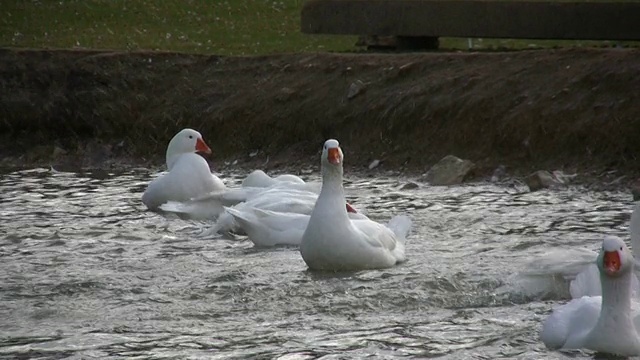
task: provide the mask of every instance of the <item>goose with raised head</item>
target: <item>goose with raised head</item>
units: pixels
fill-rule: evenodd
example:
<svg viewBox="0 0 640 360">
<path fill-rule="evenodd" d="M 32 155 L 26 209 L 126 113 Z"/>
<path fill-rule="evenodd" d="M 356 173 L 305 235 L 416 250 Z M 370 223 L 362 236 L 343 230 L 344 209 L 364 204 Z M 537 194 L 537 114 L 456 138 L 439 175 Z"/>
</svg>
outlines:
<svg viewBox="0 0 640 360">
<path fill-rule="evenodd" d="M 596 296 L 602 294 L 600 277 L 597 264 L 591 263 L 581 270 L 574 279 L 570 282 L 570 293 L 573 298 L 578 298 L 584 296 Z M 631 249 L 636 262 L 640 259 L 640 204 L 635 204 L 632 211 L 629 228 L 631 243 Z M 636 297 L 640 295 L 640 283 L 637 272 L 640 268 L 636 265 L 634 273 L 631 277 L 632 296 Z"/>
<path fill-rule="evenodd" d="M 602 291 L 602 296 L 585 296 L 572 300 L 568 303 L 556 309 L 545 321 L 540 335 L 543 342 L 549 349 L 588 349 L 603 353 L 626 356 L 633 356 L 640 355 L 640 337 L 637 331 L 640 321 L 638 314 L 638 304 L 631 298 L 631 281 L 633 273 L 634 261 L 633 256 L 625 244 L 620 238 L 613 236 L 606 236 L 604 240 L 596 262 L 599 272 Z"/>
<path fill-rule="evenodd" d="M 321 158 L 322 184 L 321 190 L 302 238 L 300 248 L 301 256 L 310 269 L 336 271 L 388 268 L 405 260 L 405 239 L 411 227 L 411 220 L 405 215 L 393 217 L 387 226 L 368 219 L 352 220 L 347 214 L 343 184 L 343 162 L 344 156 L 337 140 L 331 139 L 324 143 Z"/>
<path fill-rule="evenodd" d="M 185 201 L 208 193 L 225 190 L 226 186 L 219 178 L 211 173 L 208 163 L 203 157 L 196 153 L 200 152 L 211 155 L 211 150 L 198 131 L 186 128 L 176 134 L 170 141 L 166 151 L 166 162 L 168 173 L 159 176 L 149 184 L 142 197 L 142 201 L 150 210 L 156 210 L 163 204 L 169 201 Z"/>
</svg>

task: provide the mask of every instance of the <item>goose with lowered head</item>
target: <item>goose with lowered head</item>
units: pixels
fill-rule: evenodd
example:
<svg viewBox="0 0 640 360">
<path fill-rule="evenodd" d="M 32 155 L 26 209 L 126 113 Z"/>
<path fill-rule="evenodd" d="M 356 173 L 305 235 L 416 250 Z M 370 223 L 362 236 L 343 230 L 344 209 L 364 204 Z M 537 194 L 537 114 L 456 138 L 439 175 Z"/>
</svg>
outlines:
<svg viewBox="0 0 640 360">
<path fill-rule="evenodd" d="M 323 147 L 321 158 L 322 184 L 321 190 L 302 238 L 300 248 L 301 256 L 310 269 L 336 271 L 388 268 L 405 260 L 405 239 L 411 227 L 411 220 L 405 215 L 395 216 L 386 226 L 369 219 L 350 219 L 347 213 L 343 184 L 343 153 L 337 140 L 331 139 L 326 141 Z"/>
<path fill-rule="evenodd" d="M 204 141 L 200 133 L 192 129 L 187 128 L 176 134 L 169 143 L 166 153 L 166 162 L 168 173 L 159 176 L 149 184 L 142 197 L 142 201 L 150 210 L 157 210 L 160 206 L 168 201 L 185 201 L 207 193 L 225 190 L 226 186 L 218 177 L 212 174 L 206 160 L 196 153 L 211 154 L 211 149 Z"/>
<path fill-rule="evenodd" d="M 233 207 L 224 209 L 227 211 L 220 216 L 219 220 L 223 219 L 225 215 L 231 216 L 235 225 L 247 235 L 249 239 L 258 247 L 264 247 L 282 245 L 299 245 L 310 218 L 306 211 L 310 203 L 298 203 L 298 209 L 291 208 L 296 212 L 270 210 L 268 205 L 263 208 L 259 208 L 248 206 L 242 206 L 247 203 L 242 203 Z M 367 219 L 366 215 L 358 212 L 347 202 L 345 207 L 350 218 L 355 219 Z M 289 200 L 286 204 L 288 208 L 294 204 Z M 277 203 L 274 208 L 278 208 Z"/>
<path fill-rule="evenodd" d="M 270 176 L 261 170 L 253 170 L 242 182 L 242 188 L 256 188 L 260 189 L 265 188 L 276 188 L 286 190 L 288 189 L 313 192 L 317 194 L 319 191 L 319 184 L 316 182 L 306 182 L 301 178 L 296 175 L 290 174 L 284 174 L 273 177 Z"/>
<path fill-rule="evenodd" d="M 299 184 L 300 185 L 305 184 L 304 180 L 297 176 L 292 174 L 283 174 L 275 177 L 271 177 L 262 170 L 253 170 L 242 182 L 242 187 L 269 187 L 276 184 L 281 183 Z"/>
<path fill-rule="evenodd" d="M 286 219 L 291 218 L 286 214 L 299 214 L 310 215 L 319 194 L 313 192 L 303 191 L 274 185 L 268 188 L 243 188 L 248 189 L 265 189 L 254 193 L 249 193 L 245 200 L 235 204 L 231 201 L 226 200 L 227 195 L 223 194 L 219 196 L 208 196 L 204 199 L 196 199 L 186 202 L 178 202 L 170 201 L 160 207 L 164 211 L 175 213 L 184 218 L 211 220 L 215 219 L 216 223 L 211 227 L 203 232 L 200 236 L 216 236 L 230 233 L 247 234 L 247 227 L 259 226 L 263 221 L 272 222 L 272 218 L 279 218 Z M 366 216 L 346 202 L 346 208 L 351 218 L 362 218 Z M 253 217 L 254 209 L 277 212 L 272 216 Z M 234 209 L 236 216 L 232 215 L 230 211 L 219 212 L 220 204 Z M 239 226 L 239 222 L 234 219 L 240 217 L 247 219 L 243 226 Z M 256 244 L 266 243 L 258 239 L 252 238 Z M 275 221 L 275 223 L 286 225 L 289 221 Z M 261 236 L 272 236 L 269 234 L 262 234 Z M 234 193 L 233 189 L 228 193 Z M 301 238 L 301 232 L 297 244 Z"/>
<path fill-rule="evenodd" d="M 545 321 L 540 335 L 543 342 L 549 349 L 588 349 L 603 353 L 626 356 L 635 356 L 640 355 L 640 337 L 636 329 L 640 326 L 639 305 L 631 298 L 631 282 L 633 273 L 634 261 L 633 256 L 625 244 L 620 238 L 613 236 L 607 236 L 604 240 L 597 259 L 597 266 L 599 271 L 602 291 L 602 296 L 585 296 L 572 300 L 568 303 L 556 309 Z"/>
<path fill-rule="evenodd" d="M 210 235 L 219 231 L 226 232 L 233 229 L 233 221 L 231 215 L 223 211 L 223 207 L 236 206 L 248 206 L 277 211 L 290 212 L 310 213 L 318 194 L 310 191 L 296 189 L 289 186 L 299 184 L 278 183 L 268 187 L 245 187 L 213 192 L 184 202 L 170 201 L 160 206 L 162 211 L 174 213 L 183 218 L 203 220 L 216 220 L 217 224 L 206 233 Z"/>
</svg>

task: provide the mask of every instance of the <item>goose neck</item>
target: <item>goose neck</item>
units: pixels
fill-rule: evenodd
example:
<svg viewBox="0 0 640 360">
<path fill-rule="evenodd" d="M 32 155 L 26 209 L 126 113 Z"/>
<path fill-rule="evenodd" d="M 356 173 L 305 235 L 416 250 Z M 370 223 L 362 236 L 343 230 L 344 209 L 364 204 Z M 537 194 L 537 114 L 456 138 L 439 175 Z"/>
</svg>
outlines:
<svg viewBox="0 0 640 360">
<path fill-rule="evenodd" d="M 631 279 L 632 271 L 627 271 L 616 278 L 603 275 L 601 275 L 602 291 L 602 314 L 627 314 L 630 312 L 631 304 Z"/>
</svg>

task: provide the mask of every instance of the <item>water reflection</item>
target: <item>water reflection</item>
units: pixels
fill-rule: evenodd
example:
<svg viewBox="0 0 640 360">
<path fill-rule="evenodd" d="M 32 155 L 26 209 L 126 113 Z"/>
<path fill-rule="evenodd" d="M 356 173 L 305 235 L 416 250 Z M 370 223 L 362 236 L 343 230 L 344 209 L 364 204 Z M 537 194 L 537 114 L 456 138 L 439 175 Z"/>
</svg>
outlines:
<svg viewBox="0 0 640 360">
<path fill-rule="evenodd" d="M 562 354 L 548 352 L 537 338 L 538 327 L 553 305 L 566 298 L 566 279 L 558 278 L 537 291 L 524 292 L 509 281 L 532 258 L 555 248 L 596 249 L 604 233 L 626 237 L 631 207 L 629 195 L 619 192 L 595 192 L 580 188 L 530 193 L 516 183 L 402 189 L 406 179 L 349 178 L 348 197 L 373 218 L 384 222 L 397 212 L 410 212 L 415 224 L 407 243 L 408 262 L 392 269 L 339 274 L 319 274 L 308 271 L 295 248 L 256 250 L 244 239 L 204 240 L 196 236 L 207 224 L 163 217 L 145 210 L 139 198 L 152 175 L 142 169 L 121 173 L 58 173 L 43 169 L 0 174 L 0 298 L 0 357 L 179 357 L 237 358 L 254 357 L 310 358 L 326 356 L 361 357 L 445 356 L 449 358 L 563 358 Z M 238 184 L 241 173 L 229 177 L 230 184 Z"/>
</svg>

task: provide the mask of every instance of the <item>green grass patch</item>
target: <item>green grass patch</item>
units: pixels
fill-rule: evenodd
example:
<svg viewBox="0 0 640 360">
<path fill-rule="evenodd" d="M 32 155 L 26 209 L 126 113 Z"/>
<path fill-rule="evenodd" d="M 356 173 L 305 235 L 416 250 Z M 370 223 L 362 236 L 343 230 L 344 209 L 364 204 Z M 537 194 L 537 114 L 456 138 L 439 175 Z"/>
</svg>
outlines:
<svg viewBox="0 0 640 360">
<path fill-rule="evenodd" d="M 459 49 L 479 51 L 486 50 L 492 51 L 497 50 L 514 50 L 571 47 L 637 47 L 640 43 L 635 41 L 621 41 L 599 40 L 553 40 L 531 39 L 493 39 L 473 38 L 469 39 L 465 38 L 440 38 L 440 44 L 441 48 L 452 49 Z"/>
<path fill-rule="evenodd" d="M 300 33 L 300 15 L 304 0 L 39 0 L 3 0 L 3 5 L 0 9 L 0 46 L 36 48 L 74 48 L 128 50 L 157 50 L 207 54 L 232 55 L 246 55 L 297 52 L 330 51 L 357 51 L 362 49 L 355 46 L 357 36 L 323 35 L 311 35 Z M 472 39 L 473 50 L 518 49 L 576 46 L 638 46 L 633 42 L 575 41 L 493 39 Z M 468 39 L 453 38 L 442 38 L 440 48 L 468 50 Z"/>
<path fill-rule="evenodd" d="M 244 55 L 310 51 L 342 51 L 355 50 L 356 36 L 326 36 L 308 35 L 300 33 L 300 12 L 303 4 L 302 0 L 57 0 L 3 0 L 0 21 L 0 46 L 44 48 L 76 48 L 138 50 L 158 50 L 227 55 Z"/>
</svg>

